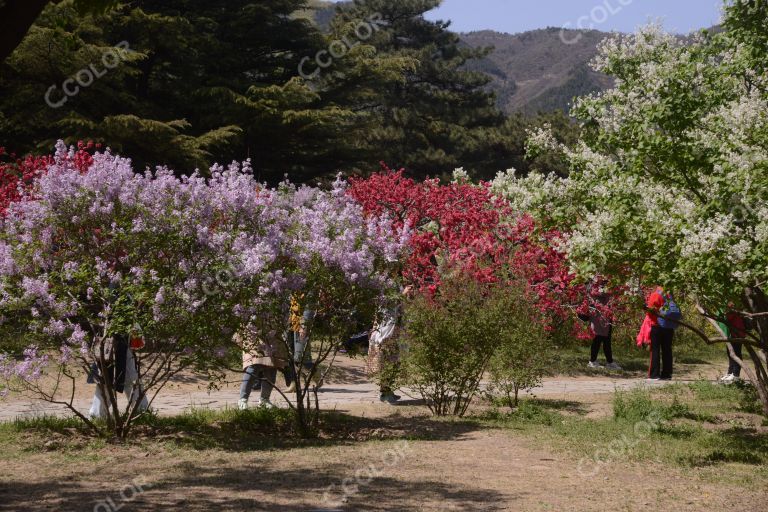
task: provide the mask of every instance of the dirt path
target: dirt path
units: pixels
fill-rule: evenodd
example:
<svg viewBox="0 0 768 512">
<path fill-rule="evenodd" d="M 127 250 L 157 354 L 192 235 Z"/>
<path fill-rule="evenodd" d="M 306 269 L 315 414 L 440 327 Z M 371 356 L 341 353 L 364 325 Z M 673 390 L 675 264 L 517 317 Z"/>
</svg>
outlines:
<svg viewBox="0 0 768 512">
<path fill-rule="evenodd" d="M 176 415 L 190 408 L 202 408 L 219 409 L 236 407 L 239 393 L 239 375 L 232 374 L 222 389 L 209 392 L 206 388 L 208 383 L 187 378 L 174 382 L 160 393 L 152 406 L 160 415 Z M 340 362 L 339 369 L 319 392 L 319 401 L 323 409 L 345 408 L 355 404 L 367 404 L 378 403 L 378 391 L 376 385 L 365 378 L 362 361 L 343 358 Z M 612 393 L 617 389 L 623 390 L 641 386 L 656 386 L 666 384 L 662 382 L 650 382 L 642 378 L 619 378 L 609 373 L 586 377 L 550 378 L 544 380 L 543 385 L 529 392 L 535 396 L 567 399 L 571 397 Z M 71 414 L 66 407 L 37 401 L 13 395 L 0 403 L 0 421 L 44 415 L 66 416 Z M 78 388 L 74 405 L 81 413 L 88 413 L 94 386 L 83 385 Z M 286 400 L 275 391 L 272 401 L 278 406 L 287 407 Z M 411 403 L 415 396 L 406 397 L 405 404 Z M 258 392 L 254 392 L 252 401 L 256 402 Z"/>
<path fill-rule="evenodd" d="M 643 511 L 707 512 L 712 510 L 763 511 L 768 495 L 768 486 L 746 487 L 711 476 L 708 468 L 683 468 L 653 463 L 635 464 L 618 458 L 595 468 L 586 468 L 578 457 L 515 431 L 484 427 L 472 422 L 433 422 L 421 407 L 390 407 L 378 402 L 377 388 L 364 378 L 360 361 L 345 360 L 320 395 L 325 409 L 338 408 L 357 418 L 379 418 L 403 440 L 337 441 L 291 447 L 250 449 L 230 442 L 199 447 L 181 447 L 158 438 L 122 445 L 94 443 L 82 449 L 46 450 L 39 442 L 27 447 L 22 440 L 0 455 L 0 511 L 91 511 L 95 512 L 174 511 L 356 512 L 445 511 Z M 539 397 L 573 400 L 596 415 L 607 415 L 613 390 L 665 383 L 648 383 L 643 379 L 596 375 L 583 377 L 546 379 L 533 393 Z M 237 399 L 237 376 L 232 374 L 232 382 L 222 390 L 207 394 L 204 383 L 185 377 L 163 392 L 155 405 L 161 414 L 174 414 L 191 406 L 217 409 L 234 406 Z M 18 397 L 2 405 L 0 419 L 43 413 L 65 414 L 62 410 L 36 408 Z M 93 388 L 82 388 L 77 405 L 86 411 Z M 429 436 L 420 434 L 425 422 L 429 423 Z M 596 447 L 608 441 L 595 440 Z"/>
<path fill-rule="evenodd" d="M 208 382 L 185 375 L 171 382 L 158 396 L 152 406 L 160 415 L 176 415 L 190 408 L 202 408 L 219 409 L 237 407 L 240 374 L 231 373 L 221 389 L 209 392 L 207 388 Z M 321 406 L 326 409 L 345 408 L 353 405 L 378 403 L 378 392 L 376 386 L 365 376 L 364 360 L 340 356 L 337 361 L 333 371 L 319 395 Z M 543 385 L 529 392 L 535 396 L 565 399 L 612 393 L 617 389 L 623 390 L 641 386 L 659 386 L 667 383 L 649 382 L 645 378 L 598 372 L 589 376 L 549 378 L 544 379 Z M 0 422 L 43 415 L 66 416 L 72 414 L 63 406 L 50 404 L 11 394 L 6 400 L 0 400 Z M 685 382 L 699 378 L 715 378 L 718 370 L 710 366 L 691 366 L 681 368 L 675 382 Z M 82 382 L 76 390 L 75 407 L 84 414 L 88 411 L 95 387 Z M 276 391 L 272 398 L 277 406 L 287 407 L 286 401 Z M 282 377 L 278 376 L 278 384 L 282 384 Z M 257 391 L 251 401 L 256 402 Z M 414 402 L 406 400 L 406 404 Z"/>
<path fill-rule="evenodd" d="M 608 463 L 598 474 L 582 476 L 578 461 L 569 456 L 531 447 L 526 439 L 511 432 L 479 429 L 454 425 L 435 441 L 392 441 L 268 451 L 228 451 L 222 450 L 184 451 L 125 446 L 107 447 L 83 460 L 60 453 L 33 453 L 4 464 L 13 476 L 0 476 L 0 510 L 29 511 L 47 510 L 68 511 L 232 511 L 345 511 L 639 511 L 652 510 L 684 512 L 720 510 L 757 511 L 766 498 L 765 490 L 736 488 L 655 464 L 633 465 L 620 462 Z"/>
</svg>

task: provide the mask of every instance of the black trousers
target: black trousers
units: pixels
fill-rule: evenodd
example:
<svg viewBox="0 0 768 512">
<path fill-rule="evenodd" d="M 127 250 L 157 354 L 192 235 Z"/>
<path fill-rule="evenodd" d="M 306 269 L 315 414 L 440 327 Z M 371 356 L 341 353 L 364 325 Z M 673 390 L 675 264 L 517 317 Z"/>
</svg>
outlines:
<svg viewBox="0 0 768 512">
<path fill-rule="evenodd" d="M 604 336 L 596 335 L 593 340 L 591 348 L 591 356 L 590 361 L 593 362 L 597 361 L 598 356 L 601 345 L 602 345 L 606 360 L 609 364 L 613 362 L 611 340 L 611 336 Z"/>
<path fill-rule="evenodd" d="M 726 345 L 726 351 L 729 359 L 729 363 L 728 374 L 731 374 L 737 377 L 740 377 L 741 370 L 741 366 L 737 362 L 731 358 L 730 352 Z M 733 349 L 735 353 L 738 358 L 743 360 L 742 351 L 743 343 L 734 342 L 732 343 Z"/>
<path fill-rule="evenodd" d="M 109 364 L 106 369 L 107 371 L 107 378 L 112 381 L 116 392 L 120 393 L 124 392 L 126 374 L 127 358 L 129 347 L 129 337 L 126 335 L 113 335 L 114 359 L 114 364 Z M 98 363 L 92 363 L 87 380 L 87 384 L 95 384 L 100 371 Z"/>
<path fill-rule="evenodd" d="M 657 378 L 668 379 L 672 377 L 673 369 L 673 361 L 672 344 L 675 330 L 668 329 L 657 326 L 653 326 L 651 332 L 651 351 L 649 373 L 649 378 Z"/>
</svg>

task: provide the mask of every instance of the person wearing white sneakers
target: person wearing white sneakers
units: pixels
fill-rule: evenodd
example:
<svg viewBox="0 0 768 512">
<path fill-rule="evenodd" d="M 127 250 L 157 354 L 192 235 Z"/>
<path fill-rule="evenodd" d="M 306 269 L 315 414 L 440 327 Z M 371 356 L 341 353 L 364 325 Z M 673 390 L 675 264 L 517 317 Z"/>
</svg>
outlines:
<svg viewBox="0 0 768 512">
<path fill-rule="evenodd" d="M 607 293 L 600 293 L 595 299 L 599 303 L 597 307 L 591 307 L 589 316 L 590 326 L 594 336 L 591 348 L 591 356 L 587 367 L 596 369 L 604 367 L 597 361 L 601 345 L 607 362 L 605 368 L 618 371 L 623 369 L 613 360 L 611 343 L 612 339 L 612 323 L 607 314 L 607 308 L 609 301 L 609 297 Z"/>
<path fill-rule="evenodd" d="M 259 407 L 268 408 L 275 407 L 270 400 L 277 376 L 277 371 L 285 368 L 289 364 L 285 342 L 277 335 L 267 336 L 265 341 L 261 341 L 258 336 L 259 332 L 264 332 L 264 329 L 256 329 L 253 322 L 235 336 L 235 341 L 243 350 L 243 368 L 244 372 L 240 390 L 240 396 L 237 407 L 241 410 L 247 409 L 251 392 L 256 382 L 261 381 L 260 398 Z"/>
<path fill-rule="evenodd" d="M 742 351 L 742 343 L 733 341 L 730 344 L 733 350 L 733 355 L 727 346 L 726 351 L 729 362 L 728 370 L 725 376 L 720 378 L 720 382 L 724 384 L 731 384 L 740 380 L 741 366 L 737 360 L 733 357 L 734 354 L 739 360 L 743 360 Z M 720 328 L 728 339 L 742 339 L 746 337 L 746 324 L 743 317 L 736 312 L 731 310 L 726 316 L 727 323 L 718 322 Z"/>
</svg>

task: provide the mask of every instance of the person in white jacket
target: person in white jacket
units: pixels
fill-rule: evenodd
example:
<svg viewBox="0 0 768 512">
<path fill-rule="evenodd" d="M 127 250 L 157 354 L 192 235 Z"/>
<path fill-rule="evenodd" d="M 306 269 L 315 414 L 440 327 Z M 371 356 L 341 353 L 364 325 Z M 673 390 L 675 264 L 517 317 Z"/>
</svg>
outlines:
<svg viewBox="0 0 768 512">
<path fill-rule="evenodd" d="M 399 340 L 401 326 L 402 306 L 400 302 L 383 304 L 378 308 L 376 321 L 369 337 L 369 349 L 367 365 L 368 375 L 378 378 L 380 389 L 380 401 L 395 405 L 401 397 L 393 393 L 398 370 L 400 349 Z M 412 288 L 407 285 L 402 291 L 403 296 L 408 295 Z"/>
<path fill-rule="evenodd" d="M 127 336 L 114 336 L 113 341 L 113 346 L 115 350 L 115 367 L 113 371 L 114 387 L 117 392 L 124 392 L 127 398 L 133 403 L 140 400 L 135 413 L 142 413 L 148 410 L 149 404 L 146 394 L 142 393 L 136 361 Z M 103 395 L 101 386 L 97 384 L 89 412 L 89 416 L 94 419 L 103 419 L 107 417 L 107 400 Z"/>
</svg>

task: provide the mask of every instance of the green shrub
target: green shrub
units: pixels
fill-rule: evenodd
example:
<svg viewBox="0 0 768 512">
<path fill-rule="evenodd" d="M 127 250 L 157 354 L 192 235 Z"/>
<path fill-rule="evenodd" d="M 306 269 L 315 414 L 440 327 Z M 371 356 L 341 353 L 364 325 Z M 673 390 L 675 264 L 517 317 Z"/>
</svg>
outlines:
<svg viewBox="0 0 768 512">
<path fill-rule="evenodd" d="M 489 369 L 491 380 L 488 391 L 492 394 L 499 395 L 504 403 L 511 408 L 517 407 L 519 403 L 519 391 L 539 386 L 551 357 L 551 352 L 543 325 L 537 317 L 539 313 L 520 287 L 511 286 L 506 294 L 493 305 L 505 312 L 506 316 L 497 334 L 497 345 L 490 361 Z"/>
<path fill-rule="evenodd" d="M 739 408 L 745 412 L 764 415 L 764 412 L 757 390 L 753 384 L 739 380 L 733 387 L 739 391 L 738 396 L 738 400 Z M 730 386 L 722 386 L 725 387 L 732 387 Z"/>
<path fill-rule="evenodd" d="M 440 416 L 449 415 L 463 416 L 477 391 L 484 372 L 499 342 L 499 333 L 509 329 L 508 309 L 510 302 L 508 288 L 500 285 L 480 284 L 470 278 L 458 274 L 444 277 L 438 292 L 434 296 L 418 295 L 406 302 L 403 338 L 405 353 L 401 361 L 405 383 L 414 389 L 424 398 L 433 414 Z"/>
<path fill-rule="evenodd" d="M 560 413 L 551 410 L 535 400 L 525 399 L 520 401 L 519 406 L 513 411 L 502 410 L 495 408 L 485 411 L 476 418 L 481 420 L 494 422 L 506 427 L 533 426 L 551 426 L 562 421 L 563 417 Z"/>
<path fill-rule="evenodd" d="M 637 389 L 628 391 L 616 391 L 613 402 L 613 407 L 614 419 L 619 420 L 625 420 L 635 422 L 645 420 L 654 415 L 658 415 L 660 411 L 660 405 L 654 402 L 649 391 L 642 389 Z"/>
</svg>

